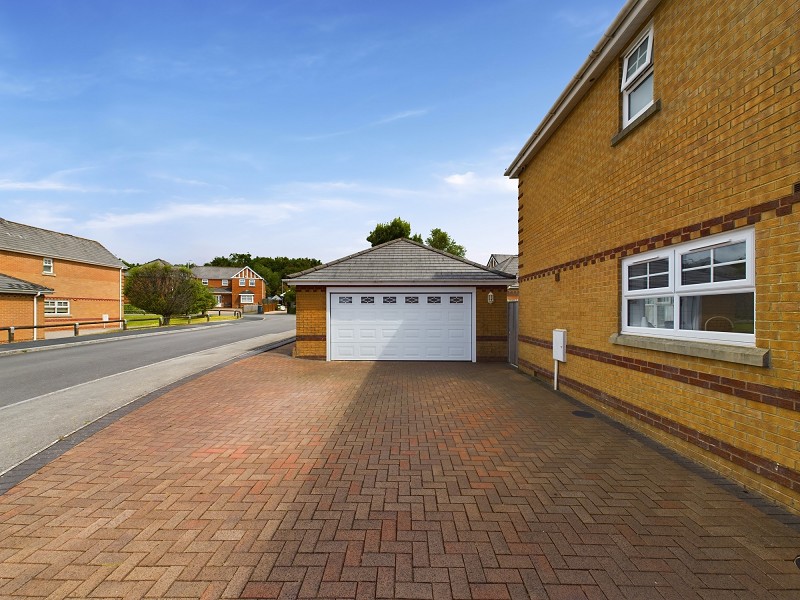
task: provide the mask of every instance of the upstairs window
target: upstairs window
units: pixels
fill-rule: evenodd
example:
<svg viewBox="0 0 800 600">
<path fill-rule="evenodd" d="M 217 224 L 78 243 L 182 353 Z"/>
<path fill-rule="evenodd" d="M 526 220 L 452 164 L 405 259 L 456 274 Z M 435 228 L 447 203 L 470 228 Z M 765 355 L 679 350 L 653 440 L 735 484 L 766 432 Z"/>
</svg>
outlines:
<svg viewBox="0 0 800 600">
<path fill-rule="evenodd" d="M 47 274 L 50 275 L 54 274 L 54 266 L 53 259 L 49 258 L 43 258 L 43 274 Z"/>
<path fill-rule="evenodd" d="M 202 285 L 207 286 L 208 284 L 208 279 L 204 278 L 201 281 Z"/>
<path fill-rule="evenodd" d="M 650 107 L 653 103 L 653 30 L 651 26 L 634 44 L 629 52 L 624 56 L 622 68 L 622 81 L 621 85 L 622 101 L 623 127 L 627 126 Z"/>
<path fill-rule="evenodd" d="M 221 282 L 221 284 L 223 287 L 227 287 L 229 282 L 228 283 L 228 279 L 222 279 Z"/>
<path fill-rule="evenodd" d="M 239 285 L 240 287 L 244 287 L 245 285 L 245 281 L 247 281 L 243 278 L 240 278 L 239 281 Z"/>
<path fill-rule="evenodd" d="M 255 285 L 255 279 L 249 279 L 249 285 L 250 287 L 254 287 Z"/>
<path fill-rule="evenodd" d="M 752 228 L 709 237 L 623 259 L 622 333 L 714 342 L 725 342 L 743 345 L 755 345 L 755 286 L 754 233 Z"/>
</svg>

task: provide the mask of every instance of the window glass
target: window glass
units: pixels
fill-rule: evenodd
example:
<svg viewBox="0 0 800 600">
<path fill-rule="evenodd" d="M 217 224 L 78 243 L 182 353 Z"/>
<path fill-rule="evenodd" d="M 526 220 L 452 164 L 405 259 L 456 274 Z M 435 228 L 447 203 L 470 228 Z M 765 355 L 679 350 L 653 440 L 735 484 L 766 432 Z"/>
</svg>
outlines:
<svg viewBox="0 0 800 600">
<path fill-rule="evenodd" d="M 754 293 L 738 293 L 736 294 L 725 294 L 694 296 L 685 296 L 680 298 L 680 329 L 685 330 L 739 333 L 754 334 Z"/>
<path fill-rule="evenodd" d="M 416 304 L 419 302 L 419 298 L 416 296 L 409 296 L 405 297 L 405 303 L 408 304 Z"/>
<path fill-rule="evenodd" d="M 427 299 L 427 303 L 430 304 L 440 304 L 441 302 L 441 297 L 439 296 L 429 296 Z"/>
<path fill-rule="evenodd" d="M 451 296 L 450 299 L 450 303 L 453 304 L 463 304 L 463 296 Z"/>
<path fill-rule="evenodd" d="M 342 304 L 352 304 L 352 302 L 353 298 L 349 296 L 340 296 L 339 299 L 339 303 Z"/>
<path fill-rule="evenodd" d="M 643 298 L 628 300 L 628 325 L 635 327 L 660 328 L 672 329 L 674 325 L 674 299 L 671 295 L 667 297 Z"/>
<path fill-rule="evenodd" d="M 374 296 L 362 296 L 361 299 L 361 303 L 364 304 L 374 304 Z"/>
<path fill-rule="evenodd" d="M 253 287 L 254 285 L 255 287 L 255 279 L 250 279 L 249 282 L 249 286 Z"/>
<path fill-rule="evenodd" d="M 396 302 L 396 297 L 392 296 L 384 296 L 383 299 L 383 303 L 386 304 L 395 304 Z"/>
<path fill-rule="evenodd" d="M 245 279 L 241 278 L 239 280 L 239 286 L 244 287 L 245 285 Z"/>
<path fill-rule="evenodd" d="M 630 55 L 627 60 L 626 79 L 630 80 L 636 72 L 648 62 L 648 49 L 649 37 L 647 35 Z"/>
<path fill-rule="evenodd" d="M 53 260 L 50 258 L 44 258 L 43 261 L 43 273 L 48 274 L 52 274 L 53 272 Z"/>
<path fill-rule="evenodd" d="M 638 85 L 629 92 L 628 97 L 628 119 L 632 120 L 647 108 L 653 102 L 653 72 L 643 79 Z"/>
<path fill-rule="evenodd" d="M 223 286 L 227 286 L 228 284 L 228 280 L 226 279 L 222 279 L 221 281 L 221 285 Z"/>
<path fill-rule="evenodd" d="M 628 289 L 631 291 L 652 289 L 668 287 L 669 283 L 669 258 L 658 258 L 653 260 L 641 263 L 631 265 L 628 269 Z"/>
</svg>

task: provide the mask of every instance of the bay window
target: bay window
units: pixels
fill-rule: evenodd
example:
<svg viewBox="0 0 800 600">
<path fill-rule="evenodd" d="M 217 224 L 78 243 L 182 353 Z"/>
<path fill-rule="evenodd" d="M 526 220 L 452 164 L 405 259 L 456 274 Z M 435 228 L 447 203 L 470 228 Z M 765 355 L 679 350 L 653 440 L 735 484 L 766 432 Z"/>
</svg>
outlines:
<svg viewBox="0 0 800 600">
<path fill-rule="evenodd" d="M 623 283 L 622 314 L 622 333 L 712 342 L 724 342 L 742 345 L 755 345 L 755 318 L 754 233 L 752 228 L 709 237 L 626 258 L 622 260 Z"/>
</svg>

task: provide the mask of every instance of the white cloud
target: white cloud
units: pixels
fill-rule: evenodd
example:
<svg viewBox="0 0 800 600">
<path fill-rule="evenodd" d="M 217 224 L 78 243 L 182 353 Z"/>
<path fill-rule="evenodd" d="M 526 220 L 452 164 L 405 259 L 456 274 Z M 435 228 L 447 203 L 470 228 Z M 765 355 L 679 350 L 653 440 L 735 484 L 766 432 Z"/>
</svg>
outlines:
<svg viewBox="0 0 800 600">
<path fill-rule="evenodd" d="M 463 173 L 456 173 L 442 178 L 450 188 L 468 194 L 503 193 L 515 192 L 517 186 L 515 182 L 501 175 L 481 176 L 471 171 Z"/>
</svg>

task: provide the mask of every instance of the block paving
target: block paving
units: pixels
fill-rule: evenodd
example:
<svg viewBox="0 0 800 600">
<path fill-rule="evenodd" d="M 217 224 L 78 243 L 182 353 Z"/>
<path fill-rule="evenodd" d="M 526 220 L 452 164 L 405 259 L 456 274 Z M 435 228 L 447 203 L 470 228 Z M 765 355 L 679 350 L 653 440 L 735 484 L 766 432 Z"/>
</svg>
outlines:
<svg viewBox="0 0 800 600">
<path fill-rule="evenodd" d="M 79 444 L 0 497 L 0 598 L 212 598 L 597 599 L 797 599 L 800 595 L 800 571 L 793 561 L 800 552 L 800 519 L 690 464 L 603 418 L 583 418 L 574 412 L 587 410 L 504 365 L 451 363 L 324 363 L 268 353 L 234 363 L 171 390 Z"/>
</svg>

